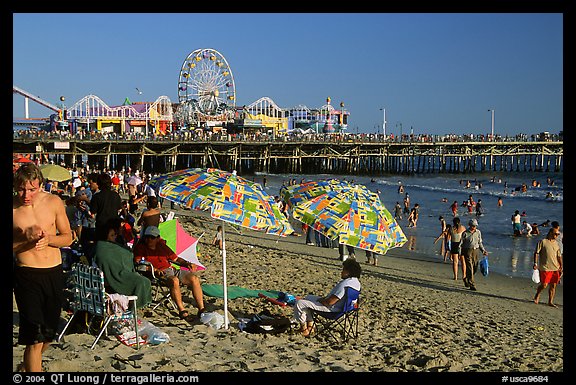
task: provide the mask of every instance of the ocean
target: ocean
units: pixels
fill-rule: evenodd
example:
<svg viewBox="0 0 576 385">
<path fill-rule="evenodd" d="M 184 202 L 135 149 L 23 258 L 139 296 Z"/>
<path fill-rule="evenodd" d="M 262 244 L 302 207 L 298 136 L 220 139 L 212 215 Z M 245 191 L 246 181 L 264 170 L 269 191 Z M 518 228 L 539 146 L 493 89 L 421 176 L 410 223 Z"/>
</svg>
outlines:
<svg viewBox="0 0 576 385">
<path fill-rule="evenodd" d="M 513 237 L 511 217 L 516 210 L 527 213 L 521 218 L 529 223 L 541 224 L 547 220 L 558 221 L 563 229 L 563 173 L 525 172 L 484 172 L 472 174 L 426 174 L 409 176 L 401 175 L 377 176 L 372 177 L 323 174 L 317 175 L 267 174 L 260 173 L 246 178 L 262 183 L 264 175 L 267 181 L 265 190 L 271 195 L 278 195 L 283 183 L 287 184 L 293 179 L 297 182 L 334 178 L 343 179 L 367 186 L 371 190 L 378 193 L 385 206 L 392 214 L 396 202 L 403 204 L 404 193 L 398 193 L 399 184 L 403 184 L 405 192 L 409 194 L 411 207 L 418 203 L 420 207 L 420 216 L 416 227 L 409 227 L 405 213 L 399 223 L 409 241 L 401 247 L 441 262 L 443 258 L 441 254 L 441 240 L 434 244 L 434 240 L 441 232 L 439 216 L 443 216 L 447 223 L 451 224 L 453 216 L 449 206 L 455 201 L 459 203 L 458 214 L 466 228 L 469 219 L 477 218 L 483 238 L 483 243 L 488 252 L 490 271 L 507 276 L 529 278 L 532 272 L 533 254 L 537 242 L 545 237 L 549 227 L 539 227 L 540 235 L 529 237 Z M 470 194 L 477 203 L 481 199 L 484 214 L 477 217 L 474 209 L 470 215 L 465 207 L 459 206 L 468 199 Z M 526 184 L 527 188 L 526 192 L 516 191 L 522 184 Z M 502 198 L 503 206 L 497 207 L 498 197 Z M 533 180 L 540 184 L 540 187 L 532 187 Z M 555 199 L 547 199 L 546 195 L 550 192 Z M 554 182 L 549 186 L 548 179 Z M 467 180 L 471 183 L 467 189 Z M 385 264 L 383 255 L 381 264 Z"/>
</svg>

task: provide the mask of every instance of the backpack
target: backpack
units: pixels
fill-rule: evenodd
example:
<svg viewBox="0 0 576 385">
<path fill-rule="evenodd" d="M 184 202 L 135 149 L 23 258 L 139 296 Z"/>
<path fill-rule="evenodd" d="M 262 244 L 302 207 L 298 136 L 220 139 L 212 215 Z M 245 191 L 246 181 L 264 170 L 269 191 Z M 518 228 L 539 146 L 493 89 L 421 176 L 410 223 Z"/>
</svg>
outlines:
<svg viewBox="0 0 576 385">
<path fill-rule="evenodd" d="M 243 330 L 250 333 L 265 334 L 278 334 L 286 331 L 291 328 L 291 323 L 288 317 L 280 315 L 273 315 L 267 310 L 265 310 L 254 316 L 247 323 Z"/>
</svg>

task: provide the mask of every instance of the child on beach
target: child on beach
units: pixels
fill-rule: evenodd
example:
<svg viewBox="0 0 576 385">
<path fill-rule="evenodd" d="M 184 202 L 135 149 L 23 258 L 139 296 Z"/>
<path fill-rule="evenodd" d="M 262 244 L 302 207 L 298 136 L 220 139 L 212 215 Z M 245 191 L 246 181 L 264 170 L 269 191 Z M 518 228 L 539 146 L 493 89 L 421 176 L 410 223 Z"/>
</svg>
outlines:
<svg viewBox="0 0 576 385">
<path fill-rule="evenodd" d="M 445 224 L 444 229 L 440 234 L 434 241 L 434 245 L 435 244 L 442 238 L 444 239 L 441 248 L 441 255 L 443 255 L 443 261 L 446 262 L 450 256 L 451 250 L 451 234 L 452 226 L 449 224 Z"/>
<path fill-rule="evenodd" d="M 212 242 L 212 245 L 217 246 L 219 250 L 220 255 L 222 254 L 223 244 L 223 229 L 221 225 L 218 225 L 217 230 L 217 232 Z"/>
</svg>

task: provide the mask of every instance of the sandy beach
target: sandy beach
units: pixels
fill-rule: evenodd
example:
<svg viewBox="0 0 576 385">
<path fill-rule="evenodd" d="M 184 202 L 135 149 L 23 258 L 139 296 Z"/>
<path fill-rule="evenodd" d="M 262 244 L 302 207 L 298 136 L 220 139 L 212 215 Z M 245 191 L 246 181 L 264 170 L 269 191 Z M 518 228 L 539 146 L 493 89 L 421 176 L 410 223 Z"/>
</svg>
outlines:
<svg viewBox="0 0 576 385">
<path fill-rule="evenodd" d="M 140 315 L 170 335 L 170 342 L 154 345 L 145 345 L 138 351 L 122 344 L 113 336 L 103 337 L 92 351 L 89 347 L 95 337 L 87 334 L 67 334 L 61 344 L 55 343 L 44 353 L 44 368 L 51 372 L 337 372 L 349 371 L 370 372 L 491 372 L 564 373 L 563 284 L 558 285 L 555 308 L 547 306 L 547 291 L 542 294 L 540 305 L 532 302 L 536 287 L 529 279 L 510 278 L 491 273 L 485 278 L 479 272 L 476 277 L 478 291 L 472 292 L 465 288 L 461 280 L 453 281 L 450 264 L 427 260 L 405 249 L 393 249 L 381 258 L 377 267 L 366 264 L 363 250 L 356 254 L 362 266 L 362 297 L 359 326 L 359 338 L 342 345 L 320 338 L 306 338 L 296 333 L 288 332 L 276 335 L 251 334 L 239 330 L 237 318 L 249 318 L 265 309 L 277 314 L 292 315 L 292 308 L 274 305 L 259 298 L 241 298 L 229 300 L 230 329 L 213 330 L 195 318 L 189 321 L 179 319 L 175 313 L 162 306 L 150 316 Z M 236 230 L 226 224 L 228 284 L 256 290 L 278 290 L 301 296 L 308 294 L 325 295 L 339 280 L 341 267 L 337 250 L 305 245 L 302 235 L 280 238 L 246 229 Z M 178 211 L 177 216 L 189 233 L 197 237 L 205 233 L 199 242 L 200 261 L 208 267 L 203 276 L 203 284 L 222 284 L 222 262 L 211 242 L 219 222 L 202 211 Z M 18 327 L 18 311 L 13 301 L 13 370 L 21 362 L 24 346 L 17 345 Z M 141 368 L 118 364 L 115 355 L 126 357 L 138 353 L 145 354 L 137 362 Z M 223 299 L 205 296 L 208 311 L 223 313 Z M 184 290 L 184 299 L 193 314 L 197 314 L 190 291 Z M 68 317 L 63 311 L 62 326 Z"/>
</svg>

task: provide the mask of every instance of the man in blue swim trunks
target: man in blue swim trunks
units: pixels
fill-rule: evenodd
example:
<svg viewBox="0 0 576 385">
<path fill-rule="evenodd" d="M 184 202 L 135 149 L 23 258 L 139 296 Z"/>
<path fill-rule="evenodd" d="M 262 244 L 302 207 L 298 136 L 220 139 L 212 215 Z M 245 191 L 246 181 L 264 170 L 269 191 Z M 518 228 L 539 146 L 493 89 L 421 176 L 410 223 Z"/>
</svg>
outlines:
<svg viewBox="0 0 576 385">
<path fill-rule="evenodd" d="M 13 254 L 14 258 L 13 281 L 14 294 L 19 314 L 19 330 L 18 343 L 26 345 L 22 368 L 26 372 L 42 372 L 42 355 L 56 335 L 64 297 L 64 278 L 60 248 L 72 244 L 72 234 L 64 203 L 58 195 L 48 193 L 42 190 L 43 177 L 39 168 L 34 163 L 26 163 L 17 170 L 13 177 L 13 189 L 16 194 L 13 198 Z"/>
</svg>

